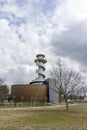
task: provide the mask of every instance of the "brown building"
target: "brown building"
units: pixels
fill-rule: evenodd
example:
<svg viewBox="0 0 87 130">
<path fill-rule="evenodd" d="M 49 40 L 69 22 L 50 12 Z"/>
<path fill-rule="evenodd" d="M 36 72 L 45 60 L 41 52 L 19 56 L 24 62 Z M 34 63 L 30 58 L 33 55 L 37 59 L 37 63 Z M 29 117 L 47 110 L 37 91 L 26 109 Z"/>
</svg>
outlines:
<svg viewBox="0 0 87 130">
<path fill-rule="evenodd" d="M 54 88 L 56 80 L 55 82 L 55 80 L 50 78 L 46 79 L 45 78 L 45 73 L 44 75 L 45 67 L 45 63 L 48 61 L 45 59 L 45 55 L 41 54 L 37 54 L 36 57 L 35 62 L 38 67 L 38 69 L 36 71 L 38 75 L 37 76 L 36 80 L 34 80 L 31 82 L 29 83 L 31 84 L 24 84 L 12 85 L 11 87 L 11 91 L 12 99 L 17 102 L 21 102 L 19 101 L 26 102 L 36 102 L 47 101 L 51 103 L 59 102 L 58 101 L 59 97 L 58 93 L 55 92 L 53 88 Z"/>
<path fill-rule="evenodd" d="M 11 88 L 11 92 L 13 99 L 17 102 L 23 101 L 26 102 L 37 102 L 46 101 L 44 100 L 48 99 L 48 90 L 46 85 L 32 84 L 19 84 L 17 85 L 12 85 Z"/>
</svg>

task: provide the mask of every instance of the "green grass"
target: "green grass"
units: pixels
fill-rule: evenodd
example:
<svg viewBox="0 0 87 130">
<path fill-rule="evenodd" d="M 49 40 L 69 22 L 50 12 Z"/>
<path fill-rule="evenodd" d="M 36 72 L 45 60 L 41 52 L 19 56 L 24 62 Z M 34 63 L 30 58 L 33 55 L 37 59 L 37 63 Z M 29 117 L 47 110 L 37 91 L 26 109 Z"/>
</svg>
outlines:
<svg viewBox="0 0 87 130">
<path fill-rule="evenodd" d="M 75 106 L 71 106 L 68 112 L 65 109 L 65 107 L 61 108 L 45 109 L 41 110 L 37 109 L 35 110 L 28 108 L 29 109 L 17 110 L 12 109 L 14 108 L 7 109 L 9 110 L 1 109 L 0 112 L 0 130 L 87 130 L 87 103 L 81 103 Z"/>
<path fill-rule="evenodd" d="M 11 102 L 4 102 L 4 103 L 0 105 L 0 108 L 10 107 L 14 107 L 12 106 L 17 107 L 32 107 L 36 106 L 35 107 L 41 106 L 45 106 L 48 105 L 44 102 L 23 102 L 25 103 L 21 102 L 18 102 L 13 105 L 13 103 Z"/>
</svg>

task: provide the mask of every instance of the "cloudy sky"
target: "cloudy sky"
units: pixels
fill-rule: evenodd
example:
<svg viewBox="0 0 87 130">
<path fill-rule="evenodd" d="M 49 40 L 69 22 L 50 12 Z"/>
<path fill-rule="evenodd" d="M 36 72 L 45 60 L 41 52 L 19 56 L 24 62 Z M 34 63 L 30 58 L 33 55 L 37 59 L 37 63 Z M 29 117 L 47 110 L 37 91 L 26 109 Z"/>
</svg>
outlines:
<svg viewBox="0 0 87 130">
<path fill-rule="evenodd" d="M 34 62 L 34 61 L 36 54 L 41 53 L 46 55 L 46 58 L 48 62 L 46 65 L 46 74 L 48 78 L 49 76 L 49 71 L 51 67 L 51 65 L 55 64 L 58 58 L 59 57 L 63 58 L 64 62 L 68 64 L 75 69 L 80 72 L 83 73 L 84 77 L 86 77 L 87 69 L 87 0 L 0 0 L 0 78 L 4 79 L 4 81 L 10 85 L 16 83 L 28 83 L 32 80 L 36 78 L 36 66 Z"/>
</svg>

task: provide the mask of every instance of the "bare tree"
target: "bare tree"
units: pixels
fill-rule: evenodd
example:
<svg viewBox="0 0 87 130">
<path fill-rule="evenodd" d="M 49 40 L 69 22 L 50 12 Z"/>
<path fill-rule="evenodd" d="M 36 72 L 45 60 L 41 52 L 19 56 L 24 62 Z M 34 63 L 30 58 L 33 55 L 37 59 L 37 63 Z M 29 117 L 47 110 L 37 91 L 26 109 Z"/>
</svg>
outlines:
<svg viewBox="0 0 87 130">
<path fill-rule="evenodd" d="M 85 81 L 84 81 L 81 87 L 78 89 L 77 90 L 75 93 L 75 95 L 79 97 L 80 96 L 84 97 L 82 98 L 86 97 L 87 90 L 87 86 L 86 88 L 87 84 L 86 86 L 87 82 L 86 84 Z"/>
<path fill-rule="evenodd" d="M 4 83 L 4 82 L 1 78 L 0 80 L 0 100 L 2 104 L 3 102 L 7 97 L 9 92 L 8 86 L 5 84 Z"/>
<path fill-rule="evenodd" d="M 78 73 L 70 69 L 68 69 L 66 65 L 65 65 L 61 59 L 58 59 L 56 66 L 57 67 L 52 67 L 51 73 L 51 77 L 54 79 L 55 79 L 56 82 L 55 83 L 54 89 L 53 90 L 57 92 L 59 95 L 59 101 L 61 104 L 61 96 L 63 96 L 66 104 L 66 110 L 68 110 L 68 96 L 78 89 L 82 84 L 81 77 L 82 76 Z"/>
</svg>

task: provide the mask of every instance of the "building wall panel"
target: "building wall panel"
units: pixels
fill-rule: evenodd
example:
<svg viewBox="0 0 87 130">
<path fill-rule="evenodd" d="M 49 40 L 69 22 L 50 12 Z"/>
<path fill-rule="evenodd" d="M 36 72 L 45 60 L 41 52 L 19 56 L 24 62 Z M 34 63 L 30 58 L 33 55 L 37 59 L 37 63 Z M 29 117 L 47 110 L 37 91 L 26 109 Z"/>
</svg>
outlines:
<svg viewBox="0 0 87 130">
<path fill-rule="evenodd" d="M 13 99 L 17 102 L 23 101 L 26 102 L 36 102 L 45 101 L 48 97 L 48 91 L 47 93 L 48 90 L 46 85 L 38 85 L 34 84 L 28 85 L 30 84 L 23 84 L 25 85 L 21 84 L 19 85 L 12 85 L 11 88 L 11 92 Z"/>
</svg>

